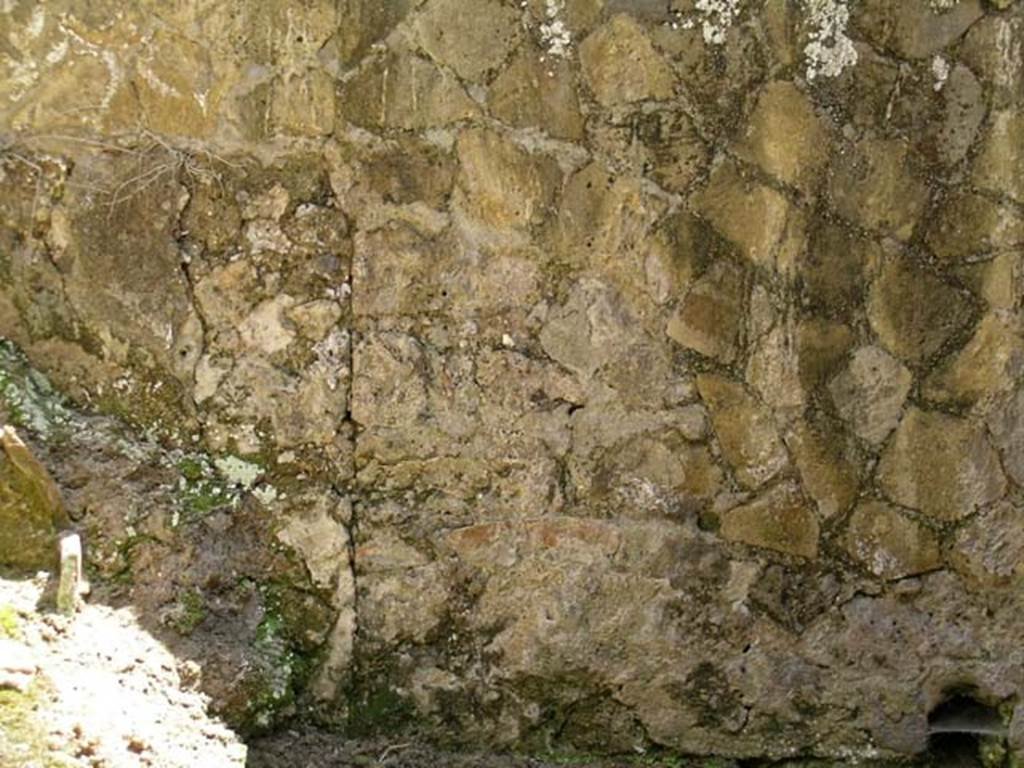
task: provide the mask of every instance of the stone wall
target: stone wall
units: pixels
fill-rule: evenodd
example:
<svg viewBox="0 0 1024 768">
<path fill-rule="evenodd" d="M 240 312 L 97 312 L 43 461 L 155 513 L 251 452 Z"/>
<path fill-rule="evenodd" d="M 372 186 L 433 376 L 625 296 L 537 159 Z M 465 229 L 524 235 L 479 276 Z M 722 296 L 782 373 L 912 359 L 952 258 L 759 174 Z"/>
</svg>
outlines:
<svg viewBox="0 0 1024 768">
<path fill-rule="evenodd" d="M 915 753 L 926 747 L 928 713 L 955 689 L 1003 710 L 1014 746 L 1024 747 L 1022 631 L 1024 627 L 1024 314 L 1024 3 L 1005 0 L 582 0 L 6 1 L 0 3 L 0 331 L 80 407 L 121 418 L 174 456 L 168 482 L 193 514 L 150 517 L 145 537 L 123 522 L 100 487 L 85 495 L 76 473 L 54 468 L 76 520 L 97 541 L 91 564 L 101 578 L 126 578 L 152 612 L 208 606 L 186 633 L 223 639 L 230 625 L 256 650 L 267 648 L 270 613 L 289 693 L 230 710 L 266 725 L 284 698 L 352 730 L 414 728 L 441 740 L 532 750 L 633 751 L 657 746 L 697 754 L 866 758 Z M 231 573 L 273 586 L 236 593 L 215 575 L 219 544 L 251 553 Z M 219 481 L 232 492 L 203 497 Z"/>
</svg>

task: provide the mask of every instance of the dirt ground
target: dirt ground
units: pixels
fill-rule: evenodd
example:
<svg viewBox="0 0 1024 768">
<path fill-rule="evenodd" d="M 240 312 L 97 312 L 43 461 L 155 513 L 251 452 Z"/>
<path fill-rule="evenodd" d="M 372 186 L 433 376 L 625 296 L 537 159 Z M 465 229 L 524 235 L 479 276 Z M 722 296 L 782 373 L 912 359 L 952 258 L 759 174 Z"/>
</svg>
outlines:
<svg viewBox="0 0 1024 768">
<path fill-rule="evenodd" d="M 0 579 L 0 768 L 181 768 L 188 766 L 223 768 L 246 765 L 246 748 L 231 730 L 207 714 L 205 697 L 194 689 L 196 670 L 178 662 L 166 648 L 139 627 L 131 610 L 86 604 L 72 621 L 39 607 L 50 599 L 46 574 L 32 580 Z"/>
</svg>

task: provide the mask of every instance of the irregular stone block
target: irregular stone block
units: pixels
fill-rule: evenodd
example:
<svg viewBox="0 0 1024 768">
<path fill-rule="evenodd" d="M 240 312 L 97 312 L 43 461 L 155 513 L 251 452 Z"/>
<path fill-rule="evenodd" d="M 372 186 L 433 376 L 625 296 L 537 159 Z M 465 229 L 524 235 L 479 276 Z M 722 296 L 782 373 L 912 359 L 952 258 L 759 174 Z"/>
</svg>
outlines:
<svg viewBox="0 0 1024 768">
<path fill-rule="evenodd" d="M 816 388 L 830 377 L 838 366 L 845 358 L 854 341 L 854 335 L 847 325 L 818 318 L 811 318 L 800 321 L 796 334 L 797 352 L 801 382 L 804 389 L 809 392 Z"/>
<path fill-rule="evenodd" d="M 629 295 L 646 294 L 659 303 L 663 303 L 689 283 L 697 255 L 689 250 L 692 240 L 688 224 L 693 222 L 684 214 L 659 220 L 665 212 L 664 201 L 652 194 L 644 179 L 635 173 L 614 173 L 602 163 L 594 161 L 571 176 L 563 189 L 557 218 L 549 230 L 559 258 L 568 265 L 587 266 L 609 284 Z"/>
<path fill-rule="evenodd" d="M 967 154 L 974 142 L 986 113 L 986 106 L 984 90 L 974 73 L 967 67 L 957 63 L 940 90 L 944 100 L 942 121 L 934 130 L 938 159 L 951 166 L 960 162 Z"/>
<path fill-rule="evenodd" d="M 928 202 L 928 189 L 909 160 L 909 145 L 902 140 L 864 139 L 851 151 L 841 155 L 830 178 L 829 195 L 835 210 L 846 219 L 868 229 L 880 231 L 903 240 L 909 239 Z"/>
<path fill-rule="evenodd" d="M 333 700 L 351 672 L 355 631 L 355 579 L 350 549 L 351 542 L 346 524 L 351 519 L 351 505 L 347 498 L 341 501 L 329 496 L 299 498 L 292 502 L 291 516 L 276 534 L 278 540 L 298 553 L 304 562 L 313 585 L 329 594 L 332 609 L 337 612 L 337 617 L 327 637 L 325 658 L 312 685 L 315 695 L 322 700 Z"/>
<path fill-rule="evenodd" d="M 673 517 L 698 506 L 700 502 L 708 500 L 721 489 L 723 474 L 705 445 L 687 445 L 678 433 L 667 430 L 661 433 L 646 434 L 617 445 L 614 454 L 604 458 L 597 467 L 592 491 L 586 502 L 595 507 L 606 505 L 618 515 L 634 518 Z"/>
<path fill-rule="evenodd" d="M 434 59 L 455 71 L 462 78 L 476 83 L 485 79 L 486 75 L 503 63 L 518 42 L 522 30 L 519 15 L 513 8 L 496 0 L 429 0 L 412 23 L 422 48 Z"/>
<path fill-rule="evenodd" d="M 630 337 L 630 320 L 620 296 L 603 284 L 592 279 L 584 279 L 574 286 L 565 304 L 555 310 L 540 331 L 539 340 L 545 352 L 553 359 L 569 369 L 588 376 L 612 359 L 616 345 Z"/>
<path fill-rule="evenodd" d="M 660 185 L 673 192 L 685 192 L 697 177 L 709 159 L 709 150 L 690 117 L 682 110 L 665 109 L 652 111 L 638 118 L 637 135 L 646 150 L 650 176 Z"/>
<path fill-rule="evenodd" d="M 882 47 L 894 49 L 898 54 L 907 58 L 919 59 L 931 56 L 957 39 L 984 14 L 980 0 L 957 0 L 951 3 L 938 4 L 929 0 L 903 0 L 895 5 L 884 0 L 867 0 L 857 6 L 854 17 L 855 23 L 869 38 Z"/>
<path fill-rule="evenodd" d="M 413 315 L 438 310 L 445 304 L 438 281 L 441 271 L 439 267 L 446 262 L 445 253 L 438 242 L 417 228 L 401 222 L 394 222 L 370 232 L 359 232 L 354 239 L 353 283 L 360 287 L 352 300 L 352 310 L 356 317 Z"/>
<path fill-rule="evenodd" d="M 925 397 L 940 402 L 951 402 L 961 404 L 972 404 L 980 399 L 1009 389 L 1024 376 L 1024 333 L 1019 319 L 991 312 L 979 322 L 974 335 L 963 348 L 941 364 L 924 382 L 922 392 Z"/>
<path fill-rule="evenodd" d="M 584 78 L 597 99 L 604 107 L 614 107 L 648 99 L 663 100 L 673 96 L 674 75 L 667 63 L 655 49 L 639 24 L 627 15 L 618 13 L 581 43 L 579 55 Z"/>
<path fill-rule="evenodd" d="M 274 130 L 297 136 L 317 137 L 330 134 L 334 128 L 336 112 L 336 81 L 327 73 L 318 69 L 311 69 L 299 75 L 286 76 L 276 81 L 271 91 L 270 120 Z"/>
<path fill-rule="evenodd" d="M 936 569 L 942 565 L 938 539 L 930 530 L 903 515 L 895 508 L 883 502 L 871 501 L 857 506 L 850 518 L 846 533 L 846 549 L 851 555 L 873 574 L 885 579 L 898 579 Z"/>
<path fill-rule="evenodd" d="M 1019 110 L 1006 110 L 992 113 L 980 151 L 974 162 L 972 178 L 975 185 L 998 195 L 1006 195 L 1020 203 L 1024 203 L 1024 117 Z"/>
<path fill-rule="evenodd" d="M 462 132 L 456 145 L 461 167 L 458 182 L 461 195 L 460 204 L 471 215 L 486 225 L 500 230 L 521 229 L 537 222 L 549 212 L 555 190 L 560 180 L 560 173 L 554 161 L 543 156 L 530 153 L 494 132 L 477 129 Z"/>
<path fill-rule="evenodd" d="M 878 347 L 869 346 L 860 348 L 854 352 L 846 368 L 830 382 L 829 389 L 834 403 L 839 414 L 858 437 L 876 446 L 883 442 L 899 421 L 903 406 L 912 385 L 912 375 L 909 370 L 893 357 Z"/>
<path fill-rule="evenodd" d="M 525 44 L 515 56 L 509 66 L 502 71 L 491 85 L 488 104 L 492 114 L 511 125 L 523 128 L 537 128 L 556 138 L 575 140 L 582 138 L 584 121 L 581 113 L 572 70 L 567 61 L 546 56 L 539 50 Z"/>
<path fill-rule="evenodd" d="M 384 38 L 408 13 L 415 4 L 414 0 L 391 0 L 385 4 L 375 0 L 340 0 L 337 11 L 338 19 L 342 22 L 332 28 L 334 45 L 333 49 L 337 51 L 340 61 L 344 63 L 352 63 L 363 57 L 374 43 Z"/>
<path fill-rule="evenodd" d="M 733 149 L 738 156 L 761 167 L 768 174 L 808 194 L 821 180 L 821 172 L 829 157 L 830 137 L 825 123 L 818 115 L 809 99 L 790 81 L 776 81 L 768 84 L 761 90 L 755 107 L 744 132 Z"/>
<path fill-rule="evenodd" d="M 386 202 L 404 205 L 420 202 L 435 208 L 443 208 L 454 186 L 456 167 L 454 154 L 451 150 L 417 138 L 401 137 L 393 144 L 386 145 L 386 150 L 363 160 L 368 186 Z"/>
<path fill-rule="evenodd" d="M 393 128 L 416 130 L 442 126 L 477 115 L 478 108 L 454 75 L 440 68 L 432 62 L 410 52 L 393 52 L 363 67 L 358 74 L 342 86 L 338 102 L 339 115 L 344 119 L 368 128 Z"/>
<path fill-rule="evenodd" d="M 781 420 L 788 420 L 802 410 L 807 401 L 808 394 L 803 385 L 798 339 L 799 329 L 792 317 L 785 317 L 753 343 L 746 371 L 746 381 L 766 405 L 775 410 Z"/>
<path fill-rule="evenodd" d="M 819 516 L 823 520 L 827 520 L 847 510 L 855 500 L 860 486 L 860 469 L 836 430 L 808 421 L 800 421 L 786 437 L 786 443 L 793 456 L 803 487 L 809 496 L 816 502 Z"/>
<path fill-rule="evenodd" d="M 814 512 L 808 507 L 795 486 L 784 485 L 769 490 L 750 503 L 736 507 L 724 513 L 719 533 L 725 539 L 815 560 L 818 553 L 819 525 Z"/>
<path fill-rule="evenodd" d="M 1024 246 L 1024 218 L 1008 205 L 1000 204 L 985 196 L 969 192 L 956 192 L 948 198 L 926 235 L 927 242 L 934 253 L 946 262 L 975 260 L 997 252 Z"/>
<path fill-rule="evenodd" d="M 735 472 L 740 483 L 750 489 L 761 487 L 778 474 L 787 463 L 788 458 L 770 411 L 766 408 L 741 384 L 717 375 L 702 374 L 697 377 L 698 391 L 710 410 L 712 422 L 724 456 Z"/>
<path fill-rule="evenodd" d="M 910 362 L 919 362 L 936 353 L 950 337 L 967 326 L 971 318 L 971 305 L 968 299 L 952 286 L 907 258 L 887 259 L 870 288 L 867 308 L 870 325 L 888 351 Z"/>
<path fill-rule="evenodd" d="M 829 313 L 838 313 L 845 317 L 852 315 L 862 305 L 865 274 L 876 262 L 881 260 L 881 248 L 871 240 L 852 234 L 847 229 L 832 223 L 827 223 L 815 229 L 810 238 L 807 250 L 799 259 L 798 272 L 807 288 L 809 300 Z"/>
<path fill-rule="evenodd" d="M 746 291 L 742 271 L 724 261 L 715 264 L 695 283 L 681 300 L 680 305 L 668 322 L 666 332 L 669 338 L 687 348 L 725 363 L 733 362 L 740 353 L 744 314 L 746 306 Z"/>
<path fill-rule="evenodd" d="M 895 502 L 941 520 L 958 520 L 999 499 L 1005 494 L 1007 485 L 996 452 L 989 442 L 983 428 L 969 421 L 937 412 L 910 408 L 885 449 L 878 467 L 878 482 L 887 496 Z"/>
<path fill-rule="evenodd" d="M 986 586 L 1011 586 L 1019 583 L 1024 576 L 1024 509 L 1010 502 L 1002 502 L 981 513 L 972 519 L 957 532 L 950 554 L 951 561 L 955 568 L 977 583 Z"/>
<path fill-rule="evenodd" d="M 707 185 L 695 194 L 692 201 L 698 213 L 705 217 L 722 236 L 736 245 L 742 255 L 755 265 L 776 270 L 784 274 L 792 273 L 798 256 L 805 244 L 805 217 L 802 211 L 792 204 L 782 194 L 752 179 L 746 178 L 733 161 L 724 161 L 713 170 Z"/>
<path fill-rule="evenodd" d="M 973 24 L 964 37 L 960 49 L 959 55 L 964 64 L 985 81 L 991 91 L 992 105 L 994 109 L 1003 109 L 1019 102 L 1019 96 L 1024 86 L 1024 58 L 1021 54 L 1024 49 L 1024 18 L 1010 14 L 991 14 Z"/>
<path fill-rule="evenodd" d="M 1024 486 L 1024 389 L 1018 385 L 1017 389 L 988 415 L 987 424 L 995 444 L 998 448 L 1003 460 L 1003 466 L 1010 477 L 1019 485 Z"/>
<path fill-rule="evenodd" d="M 74 307 L 80 321 L 93 335 L 106 340 L 103 357 L 125 364 L 125 344 L 145 352 L 148 362 L 141 374 L 166 379 L 164 396 L 172 397 L 170 384 L 177 380 L 188 385 L 202 346 L 202 326 L 190 299 L 190 289 L 176 237 L 178 219 L 189 199 L 187 189 L 175 179 L 180 158 L 171 148 L 162 146 L 139 156 L 125 155 L 106 163 L 93 159 L 83 162 L 77 170 L 84 175 L 94 172 L 94 183 L 112 189 L 107 195 L 95 195 L 77 187 L 65 197 L 66 211 L 66 247 L 61 257 L 67 303 Z M 184 418 L 191 409 L 186 397 L 172 404 Z"/>
<path fill-rule="evenodd" d="M 996 310 L 1012 310 L 1018 307 L 1024 294 L 1024 251 L 998 254 L 990 260 L 977 264 L 967 264 L 958 272 L 975 293 L 988 303 L 989 307 Z"/>
</svg>

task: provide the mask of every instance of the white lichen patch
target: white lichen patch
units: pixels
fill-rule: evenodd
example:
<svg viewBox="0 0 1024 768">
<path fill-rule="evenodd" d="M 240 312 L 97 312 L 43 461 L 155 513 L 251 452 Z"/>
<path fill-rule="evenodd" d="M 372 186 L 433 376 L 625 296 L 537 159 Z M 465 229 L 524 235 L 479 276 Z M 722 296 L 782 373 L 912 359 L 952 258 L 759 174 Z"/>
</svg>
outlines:
<svg viewBox="0 0 1024 768">
<path fill-rule="evenodd" d="M 852 40 L 846 34 L 846 29 L 849 22 L 849 10 L 842 0 L 804 0 L 806 17 L 805 22 L 809 30 L 809 41 L 804 49 L 806 60 L 806 76 L 809 81 L 819 77 L 835 77 L 857 62 L 858 55 Z"/>
<path fill-rule="evenodd" d="M 265 485 L 254 489 L 253 494 L 259 502 L 265 506 L 268 506 L 278 499 L 279 494 L 276 488 L 271 485 Z"/>
<path fill-rule="evenodd" d="M 940 55 L 935 55 L 932 60 L 931 65 L 931 70 L 935 80 L 932 88 L 937 92 L 941 91 L 945 84 L 950 72 L 949 63 Z"/>
<path fill-rule="evenodd" d="M 264 470 L 258 465 L 231 455 L 214 459 L 214 464 L 223 478 L 230 483 L 245 489 L 251 489 Z"/>
<path fill-rule="evenodd" d="M 701 17 L 700 21 L 703 39 L 708 45 L 720 45 L 724 43 L 729 29 L 734 25 L 742 9 L 742 0 L 697 0 L 695 7 Z"/>
<path fill-rule="evenodd" d="M 953 8 L 960 0 L 929 0 L 929 5 L 934 12 L 939 13 L 943 13 Z"/>
<path fill-rule="evenodd" d="M 44 30 L 46 18 L 43 6 L 37 6 L 33 11 L 26 29 L 27 34 L 34 39 L 39 37 Z"/>
<path fill-rule="evenodd" d="M 564 0 L 545 0 L 545 7 L 546 20 L 541 24 L 540 31 L 542 43 L 547 55 L 564 58 L 569 54 L 572 41 L 572 35 L 561 16 L 564 10 Z"/>
</svg>

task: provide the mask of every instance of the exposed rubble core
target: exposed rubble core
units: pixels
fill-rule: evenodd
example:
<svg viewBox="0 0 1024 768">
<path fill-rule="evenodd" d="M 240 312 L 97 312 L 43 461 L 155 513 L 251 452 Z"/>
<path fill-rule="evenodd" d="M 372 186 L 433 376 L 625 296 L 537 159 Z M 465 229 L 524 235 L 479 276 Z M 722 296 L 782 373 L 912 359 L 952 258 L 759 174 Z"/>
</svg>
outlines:
<svg viewBox="0 0 1024 768">
<path fill-rule="evenodd" d="M 130 601 L 181 657 L 196 660 L 216 712 L 249 732 L 266 731 L 294 714 L 353 735 L 411 732 L 445 745 L 542 753 L 672 753 L 743 758 L 897 759 L 927 752 L 931 712 L 964 691 L 1007 725 L 997 748 L 1024 755 L 1024 2 L 1009 0 L 664 0 L 139 0 L 0 1 L 0 338 L 0 425 L 10 424 L 54 478 L 71 528 L 83 534 L 94 598 Z M 0 450 L 0 506 L 10 489 L 13 465 Z"/>
</svg>

